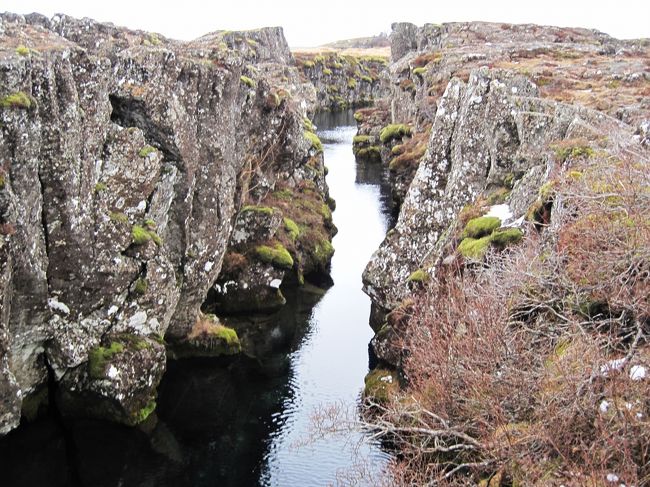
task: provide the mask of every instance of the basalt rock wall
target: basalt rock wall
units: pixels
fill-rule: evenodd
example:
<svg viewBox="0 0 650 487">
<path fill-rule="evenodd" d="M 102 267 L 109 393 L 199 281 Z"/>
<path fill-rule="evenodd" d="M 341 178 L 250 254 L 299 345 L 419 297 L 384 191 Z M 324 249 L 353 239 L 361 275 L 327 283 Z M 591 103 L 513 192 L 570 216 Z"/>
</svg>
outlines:
<svg viewBox="0 0 650 487">
<path fill-rule="evenodd" d="M 314 87 L 301 81 L 280 28 L 238 33 L 217 33 L 183 44 L 157 35 L 59 15 L 53 17 L 0 15 L 0 272 L 1 304 L 0 327 L 0 433 L 15 428 L 26 403 L 48 380 L 57 384 L 71 410 L 130 423 L 141 421 L 152 409 L 155 390 L 165 367 L 164 343 L 184 342 L 198 319 L 202 303 L 219 274 L 236 215 L 244 202 L 256 202 L 279 182 L 290 188 L 305 182 L 326 200 L 322 161 L 314 141 L 305 137 L 304 119 L 315 102 Z"/>
</svg>

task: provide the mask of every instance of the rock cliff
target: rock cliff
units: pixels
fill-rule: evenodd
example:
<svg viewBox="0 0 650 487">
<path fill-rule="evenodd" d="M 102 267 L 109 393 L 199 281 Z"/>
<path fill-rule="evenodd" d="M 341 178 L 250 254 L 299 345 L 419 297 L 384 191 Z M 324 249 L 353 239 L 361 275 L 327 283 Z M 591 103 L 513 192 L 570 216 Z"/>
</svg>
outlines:
<svg viewBox="0 0 650 487">
<path fill-rule="evenodd" d="M 59 15 L 53 17 L 0 15 L 0 257 L 2 304 L 0 327 L 0 433 L 17 426 L 22 411 L 48 383 L 56 385 L 62 411 L 105 417 L 132 424 L 143 420 L 154 407 L 155 390 L 165 367 L 165 343 L 185 346 L 202 331 L 232 349 L 239 344 L 218 324 L 197 331 L 196 326 L 206 322 L 199 310 L 220 273 L 226 249 L 243 216 L 237 216 L 243 206 L 256 204 L 280 187 L 287 191 L 307 186 L 323 203 L 328 199 L 319 140 L 305 129 L 305 120 L 316 101 L 313 85 L 301 81 L 280 27 L 242 33 L 218 32 L 190 42 L 177 42 L 157 35 Z M 258 286 L 278 287 L 284 275 L 271 273 L 278 263 L 259 253 L 259 266 L 266 281 L 256 280 Z M 330 232 L 321 237 L 329 243 Z"/>
<path fill-rule="evenodd" d="M 324 110 L 338 110 L 366 106 L 385 96 L 388 92 L 383 74 L 387 61 L 382 50 L 364 49 L 355 49 L 351 54 L 346 51 L 335 51 L 309 52 L 298 51 L 294 53 L 298 64 L 306 80 L 310 81 L 316 89 L 318 101 L 317 108 Z"/>
<path fill-rule="evenodd" d="M 512 222 L 524 216 L 536 199 L 539 188 L 554 170 L 554 146 L 562 141 L 584 138 L 593 141 L 608 128 L 619 139 L 636 145 L 642 137 L 649 117 L 647 60 L 650 56 L 650 47 L 644 41 L 619 41 L 596 31 L 525 25 L 472 23 L 466 24 L 425 25 L 419 29 L 411 24 L 394 24 L 392 38 L 392 62 L 388 67 L 391 95 L 385 103 L 357 112 L 360 134 L 355 140 L 355 150 L 371 147 L 390 169 L 395 201 L 402 206 L 398 223 L 375 253 L 364 274 L 364 288 L 382 310 L 392 310 L 420 284 L 423 276 L 431 275 L 448 253 L 461 210 L 476 203 L 478 198 L 508 204 Z"/>
</svg>

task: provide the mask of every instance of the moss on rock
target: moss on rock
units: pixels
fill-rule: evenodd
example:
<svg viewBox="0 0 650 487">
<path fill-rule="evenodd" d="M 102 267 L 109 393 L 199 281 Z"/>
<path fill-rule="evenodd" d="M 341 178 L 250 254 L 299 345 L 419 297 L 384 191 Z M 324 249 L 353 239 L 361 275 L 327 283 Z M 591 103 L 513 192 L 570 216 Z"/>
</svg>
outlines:
<svg viewBox="0 0 650 487">
<path fill-rule="evenodd" d="M 247 205 L 242 208 L 240 212 L 242 213 L 249 212 L 253 212 L 260 213 L 265 215 L 269 215 L 269 216 L 273 214 L 275 210 L 272 207 L 255 205 Z"/>
<path fill-rule="evenodd" d="M 155 400 L 151 400 L 142 408 L 133 414 L 132 420 L 134 425 L 144 422 L 150 415 L 155 409 L 157 405 Z"/>
<path fill-rule="evenodd" d="M 298 226 L 295 221 L 289 218 L 285 217 L 283 220 L 285 229 L 287 233 L 292 241 L 296 240 L 300 233 L 300 230 Z"/>
<path fill-rule="evenodd" d="M 483 259 L 490 245 L 491 237 L 487 236 L 478 239 L 472 238 L 466 238 L 462 240 L 458 247 L 458 250 L 462 256 L 468 259 L 479 261 Z"/>
<path fill-rule="evenodd" d="M 107 347 L 101 346 L 91 349 L 88 355 L 88 370 L 89 376 L 93 379 L 103 379 L 105 376 L 105 369 L 108 363 L 118 354 L 124 352 L 125 348 L 122 343 L 115 341 Z"/>
<path fill-rule="evenodd" d="M 412 273 L 411 274 L 406 281 L 410 282 L 421 283 L 425 283 L 429 281 L 430 277 L 428 273 L 422 269 L 418 269 Z"/>
<path fill-rule="evenodd" d="M 293 259 L 285 247 L 281 243 L 276 243 L 274 247 L 271 247 L 267 245 L 262 245 L 258 246 L 254 249 L 255 255 L 262 262 L 271 264 L 282 269 L 291 269 L 294 263 Z"/>
<path fill-rule="evenodd" d="M 156 148 L 150 145 L 145 145 L 147 146 L 142 147 L 138 153 L 139 157 L 145 158 L 151 154 L 152 153 L 156 152 Z"/>
<path fill-rule="evenodd" d="M 143 245 L 147 243 L 152 240 L 158 246 L 162 246 L 162 238 L 153 230 L 146 228 L 141 225 L 133 225 L 131 233 L 132 235 L 132 240 L 135 245 Z"/>
<path fill-rule="evenodd" d="M 490 237 L 490 243 L 498 248 L 502 249 L 512 244 L 515 244 L 521 241 L 523 237 L 523 231 L 517 228 L 507 228 L 509 229 L 499 230 L 494 232 Z"/>
<path fill-rule="evenodd" d="M 250 88 L 254 88 L 255 87 L 255 83 L 254 80 L 247 76 L 243 75 L 240 76 L 240 81 L 245 85 Z"/>
<path fill-rule="evenodd" d="M 304 133 L 304 137 L 311 143 L 311 147 L 316 150 L 317 154 L 323 151 L 323 146 L 321 141 L 318 136 L 314 133 L 313 132 L 305 131 Z"/>
<path fill-rule="evenodd" d="M 375 369 L 366 375 L 365 379 L 364 396 L 367 399 L 373 400 L 378 403 L 383 404 L 387 403 L 399 390 L 399 386 L 397 378 L 393 372 L 385 369 Z"/>
<path fill-rule="evenodd" d="M 27 109 L 31 108 L 33 104 L 33 101 L 30 96 L 23 92 L 16 92 L 6 96 L 0 100 L 0 107 L 4 108 Z"/>
<path fill-rule="evenodd" d="M 381 130 L 380 135 L 380 141 L 385 144 L 389 142 L 394 139 L 400 138 L 404 136 L 408 136 L 411 134 L 411 130 L 409 126 L 404 124 L 391 124 L 386 126 Z"/>
<path fill-rule="evenodd" d="M 494 217 L 482 216 L 484 217 L 475 218 L 469 221 L 465 227 L 461 238 L 465 239 L 470 238 L 475 239 L 479 239 L 490 234 L 501 226 L 501 221 L 498 217 Z"/>
</svg>

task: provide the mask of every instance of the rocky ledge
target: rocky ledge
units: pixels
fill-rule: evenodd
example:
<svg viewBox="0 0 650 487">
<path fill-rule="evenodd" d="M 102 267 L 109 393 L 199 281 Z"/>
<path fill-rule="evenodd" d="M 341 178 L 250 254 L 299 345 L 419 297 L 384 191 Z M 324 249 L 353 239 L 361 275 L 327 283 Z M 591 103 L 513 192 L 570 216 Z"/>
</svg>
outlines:
<svg viewBox="0 0 650 487">
<path fill-rule="evenodd" d="M 477 23 L 431 25 L 393 24 L 391 64 L 387 67 L 391 96 L 355 114 L 360 129 L 354 143 L 357 159 L 385 164 L 390 172 L 394 200 L 401 209 L 398 222 L 369 262 L 364 275 L 364 288 L 378 308 L 387 311 L 395 308 L 440 266 L 466 222 L 467 210 L 478 202 L 484 206 L 507 205 L 505 223 L 521 222 L 538 199 L 539 189 L 557 169 L 557 152 L 559 146 L 592 147 L 607 130 L 622 144 L 646 145 L 650 107 L 647 94 L 649 80 L 647 68 L 650 46 L 647 41 L 619 41 L 597 31 L 528 25 Z"/>
<path fill-rule="evenodd" d="M 5 14 L 0 17 L 0 285 L 2 295 L 0 329 L 0 434 L 11 430 L 28 411 L 37 411 L 47 385 L 54 390 L 62 413 L 95 416 L 133 424 L 144 420 L 155 406 L 155 390 L 165 369 L 166 349 L 207 353 L 237 353 L 241 348 L 235 333 L 201 311 L 210 290 L 232 296 L 231 279 L 240 258 L 246 267 L 236 278 L 237 286 L 255 290 L 260 309 L 278 304 L 282 282 L 327 275 L 332 231 L 320 141 L 311 131 L 309 117 L 317 102 L 313 85 L 303 82 L 279 27 L 246 32 L 217 32 L 191 42 L 177 42 L 157 35 L 59 15 L 51 18 Z M 302 214 L 290 214 L 281 202 L 285 194 L 304 202 Z"/>
</svg>

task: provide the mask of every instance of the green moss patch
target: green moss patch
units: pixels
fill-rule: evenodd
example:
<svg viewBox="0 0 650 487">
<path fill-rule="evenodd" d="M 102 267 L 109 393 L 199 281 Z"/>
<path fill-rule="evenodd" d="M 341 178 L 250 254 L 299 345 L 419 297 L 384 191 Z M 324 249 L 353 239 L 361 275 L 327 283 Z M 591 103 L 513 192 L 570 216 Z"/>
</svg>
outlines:
<svg viewBox="0 0 650 487">
<path fill-rule="evenodd" d="M 15 92 L 0 99 L 0 107 L 4 108 L 23 109 L 28 109 L 32 107 L 33 101 L 30 96 L 23 92 Z"/>
<path fill-rule="evenodd" d="M 501 221 L 498 217 L 494 217 L 482 216 L 484 217 L 475 218 L 469 221 L 465 227 L 461 238 L 466 239 L 466 238 L 479 239 L 490 234 L 501 226 Z"/>
<path fill-rule="evenodd" d="M 317 154 L 323 151 L 323 146 L 321 141 L 318 136 L 314 133 L 313 132 L 305 131 L 304 134 L 305 138 L 311 143 L 311 147 L 316 150 Z"/>
<path fill-rule="evenodd" d="M 265 206 L 253 205 L 246 205 L 241 209 L 241 213 L 249 212 L 253 212 L 262 214 L 267 215 L 272 215 L 274 211 L 274 208 L 269 207 Z"/>
<path fill-rule="evenodd" d="M 286 269 L 291 269 L 294 263 L 293 259 L 285 247 L 281 243 L 276 243 L 274 247 L 272 247 L 265 245 L 260 245 L 254 249 L 255 256 L 262 262 L 271 264 L 279 268 Z"/>
<path fill-rule="evenodd" d="M 254 88 L 255 87 L 255 83 L 253 79 L 244 75 L 241 75 L 240 77 L 240 81 L 245 85 L 250 88 Z"/>
<path fill-rule="evenodd" d="M 364 391 L 364 397 L 375 401 L 381 404 L 387 403 L 399 390 L 399 386 L 397 378 L 393 372 L 385 369 L 376 369 L 367 374 L 364 380 L 365 384 Z"/>
<path fill-rule="evenodd" d="M 556 156 L 560 161 L 564 161 L 568 159 L 591 158 L 594 154 L 594 150 L 590 146 L 586 145 L 577 145 L 573 146 L 565 146 L 556 148 Z"/>
<path fill-rule="evenodd" d="M 218 322 L 217 316 L 207 314 L 199 317 L 187 337 L 188 341 L 195 346 L 206 348 L 216 355 L 231 355 L 241 352 L 241 343 L 236 330 L 225 326 Z"/>
<path fill-rule="evenodd" d="M 300 233 L 300 229 L 294 220 L 285 217 L 283 220 L 284 222 L 284 227 L 291 240 L 294 242 Z"/>
<path fill-rule="evenodd" d="M 404 124 L 391 124 L 386 126 L 381 130 L 380 135 L 380 141 L 385 144 L 389 142 L 394 139 L 402 138 L 402 137 L 411 135 L 411 130 L 409 126 Z"/>
<path fill-rule="evenodd" d="M 136 245 L 143 245 L 147 243 L 152 240 L 158 246 L 162 245 L 162 240 L 154 230 L 149 228 L 146 228 L 140 225 L 133 225 L 131 235 L 132 233 L 132 242 Z"/>
<path fill-rule="evenodd" d="M 334 248 L 329 240 L 321 240 L 314 248 L 313 255 L 315 259 L 321 266 L 325 266 L 328 261 L 330 260 L 334 253 Z"/>
<path fill-rule="evenodd" d="M 20 55 L 21 56 L 28 56 L 30 53 L 30 49 L 23 45 L 19 45 L 16 49 L 16 53 Z"/>
<path fill-rule="evenodd" d="M 502 249 L 510 245 L 515 244 L 521 241 L 523 237 L 523 231 L 517 228 L 509 228 L 507 229 L 499 230 L 494 232 L 490 237 L 490 243 L 498 248 Z"/>
<path fill-rule="evenodd" d="M 109 347 L 105 347 L 101 346 L 91 349 L 88 356 L 88 370 L 89 374 L 92 379 L 103 379 L 106 366 L 117 354 L 124 352 L 125 348 L 123 344 L 119 342 L 112 342 Z"/>
<path fill-rule="evenodd" d="M 422 77 L 426 74 L 427 70 L 427 68 L 423 67 L 418 67 L 413 69 L 413 74 L 417 76 Z"/>
<path fill-rule="evenodd" d="M 139 278 L 135 283 L 134 287 L 134 291 L 136 294 L 143 295 L 147 292 L 148 288 L 148 284 L 147 280 L 143 278 Z"/>
<path fill-rule="evenodd" d="M 139 157 L 145 158 L 157 150 L 155 147 L 149 145 L 145 145 L 147 146 L 142 147 L 138 153 Z"/>
<path fill-rule="evenodd" d="M 472 238 L 466 238 L 462 240 L 458 247 L 458 250 L 461 255 L 466 258 L 479 261 L 483 259 L 489 248 L 490 242 L 490 236 L 489 236 L 478 239 Z"/>
<path fill-rule="evenodd" d="M 411 274 L 410 275 L 407 280 L 408 282 L 425 283 L 429 281 L 430 277 L 428 273 L 422 269 L 418 269 Z"/>
<path fill-rule="evenodd" d="M 369 144 L 374 142 L 374 138 L 373 136 L 365 135 L 357 135 L 353 137 L 353 144 Z"/>
<path fill-rule="evenodd" d="M 357 159 L 362 160 L 374 162 L 381 162 L 381 150 L 379 146 L 370 146 L 368 147 L 364 147 L 359 149 L 354 152 Z"/>
<path fill-rule="evenodd" d="M 128 218 L 126 214 L 119 212 L 111 212 L 109 215 L 109 219 L 114 222 L 117 223 L 121 223 L 123 224 L 128 223 Z"/>
<path fill-rule="evenodd" d="M 312 121 L 309 118 L 305 117 L 303 119 L 303 126 L 305 130 L 311 132 L 315 132 L 315 128 Z"/>
<path fill-rule="evenodd" d="M 151 400 L 148 404 L 133 414 L 132 420 L 133 418 L 133 424 L 138 424 L 144 422 L 150 415 L 155 409 L 157 405 L 155 401 Z"/>
<path fill-rule="evenodd" d="M 491 245 L 499 249 L 503 249 L 510 245 L 516 244 L 522 240 L 523 236 L 523 231 L 517 228 L 508 228 L 499 230 L 497 225 L 489 235 L 484 235 L 483 231 L 493 225 L 478 226 L 482 231 L 474 233 L 480 237 L 465 237 L 458 246 L 458 251 L 464 258 L 477 261 L 482 261 Z M 482 217 L 474 220 L 479 220 L 483 218 L 493 218 L 491 217 Z"/>
</svg>

